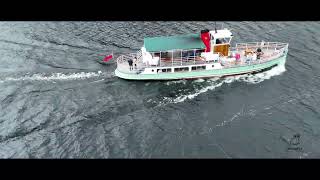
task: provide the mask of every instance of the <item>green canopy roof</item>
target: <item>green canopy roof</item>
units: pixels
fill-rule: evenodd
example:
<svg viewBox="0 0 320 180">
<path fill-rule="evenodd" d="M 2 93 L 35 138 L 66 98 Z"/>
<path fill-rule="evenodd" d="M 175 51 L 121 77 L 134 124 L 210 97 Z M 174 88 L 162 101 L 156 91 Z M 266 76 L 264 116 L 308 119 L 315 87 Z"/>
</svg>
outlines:
<svg viewBox="0 0 320 180">
<path fill-rule="evenodd" d="M 145 38 L 144 41 L 144 46 L 148 52 L 152 52 L 167 51 L 180 49 L 185 50 L 199 49 L 203 49 L 206 47 L 205 46 L 200 37 L 200 34 L 189 34 L 185 35 L 172 36 L 164 37 L 157 37 Z"/>
</svg>

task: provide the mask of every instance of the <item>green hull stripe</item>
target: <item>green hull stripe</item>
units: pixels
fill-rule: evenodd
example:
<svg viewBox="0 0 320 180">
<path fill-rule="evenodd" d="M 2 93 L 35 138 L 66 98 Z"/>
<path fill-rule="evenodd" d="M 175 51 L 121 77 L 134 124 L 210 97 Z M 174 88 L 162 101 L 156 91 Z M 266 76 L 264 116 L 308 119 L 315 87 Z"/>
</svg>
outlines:
<svg viewBox="0 0 320 180">
<path fill-rule="evenodd" d="M 133 80 L 168 80 L 183 79 L 202 78 L 206 77 L 223 76 L 231 75 L 248 73 L 261 70 L 266 69 L 275 65 L 284 64 L 285 64 L 286 59 L 286 55 L 281 57 L 273 60 L 262 64 L 257 64 L 246 66 L 236 67 L 224 69 L 209 70 L 199 71 L 184 72 L 172 73 L 147 74 L 130 74 L 121 72 L 117 69 L 116 68 L 115 75 L 117 76 L 124 79 Z"/>
</svg>

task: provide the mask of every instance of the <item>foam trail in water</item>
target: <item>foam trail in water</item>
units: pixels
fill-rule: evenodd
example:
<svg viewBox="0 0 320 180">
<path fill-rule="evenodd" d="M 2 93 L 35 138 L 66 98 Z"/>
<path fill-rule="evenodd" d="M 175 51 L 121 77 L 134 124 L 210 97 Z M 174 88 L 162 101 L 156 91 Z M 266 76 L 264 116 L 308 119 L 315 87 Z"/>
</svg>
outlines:
<svg viewBox="0 0 320 180">
<path fill-rule="evenodd" d="M 214 90 L 214 89 L 223 85 L 224 83 L 229 84 L 236 81 L 242 82 L 246 82 L 251 84 L 255 84 L 260 83 L 265 80 L 269 79 L 274 76 L 280 75 L 284 72 L 286 71 L 285 67 L 286 66 L 282 65 L 281 66 L 277 66 L 267 71 L 255 74 L 249 74 L 232 76 L 224 78 L 213 78 L 206 81 L 211 83 L 211 85 L 204 87 L 195 90 L 195 92 L 188 94 L 183 94 L 179 96 L 174 98 L 168 97 L 164 97 L 160 103 L 159 104 L 161 105 L 169 103 L 178 103 L 183 102 L 188 99 L 192 99 L 203 93 L 204 93 L 210 90 Z M 181 81 L 176 81 L 170 82 L 170 84 L 175 83 L 184 83 L 185 85 L 185 80 L 179 80 Z M 205 82 L 205 80 L 201 79 L 199 80 L 195 80 L 194 82 L 196 83 Z M 221 80 L 221 82 L 217 81 Z M 167 85 L 169 85 L 168 82 Z"/>
<path fill-rule="evenodd" d="M 247 82 L 252 84 L 256 84 L 268 79 L 269 79 L 274 76 L 280 75 L 286 71 L 286 70 L 284 65 L 280 65 L 282 66 L 277 66 L 267 71 L 255 74 L 242 75 L 236 78 L 237 81 L 242 81 Z"/>
<path fill-rule="evenodd" d="M 206 81 L 211 82 L 212 82 L 212 84 L 208 86 L 198 89 L 194 90 L 197 92 L 192 92 L 188 94 L 182 94 L 178 96 L 173 98 L 171 97 L 163 97 L 161 101 L 159 102 L 157 102 L 153 101 L 153 102 L 158 104 L 158 106 L 167 105 L 165 104 L 172 103 L 179 103 L 184 101 L 188 99 L 192 99 L 201 94 L 210 90 L 212 90 L 216 88 L 221 86 L 223 83 L 224 82 L 220 82 L 216 81 L 220 78 L 215 78 L 214 80 L 213 78 Z M 196 80 L 193 82 L 198 83 L 203 82 L 206 80 Z M 174 82 L 179 83 L 183 82 L 185 81 L 176 81 Z M 147 101 L 150 102 L 151 100 Z"/>
<path fill-rule="evenodd" d="M 186 84 L 187 80 L 176 80 L 174 81 L 170 81 L 166 82 L 166 86 L 167 84 L 168 86 L 174 84 L 180 84 L 178 83 Z"/>
<path fill-rule="evenodd" d="M 186 95 L 182 95 L 178 97 L 173 99 L 172 101 L 173 103 L 177 103 L 182 102 L 188 99 L 192 99 L 199 95 L 200 94 L 204 93 L 210 90 L 212 90 L 216 88 L 221 86 L 224 83 L 222 82 L 218 83 L 216 83 L 212 85 L 205 87 L 201 89 L 199 89 L 194 93 L 193 93 Z"/>
<path fill-rule="evenodd" d="M 196 83 L 200 83 L 206 81 L 203 79 L 198 79 L 193 81 Z"/>
<path fill-rule="evenodd" d="M 68 74 L 59 73 L 55 73 L 48 75 L 50 76 L 43 74 L 34 74 L 31 76 L 17 77 L 19 78 L 8 77 L 1 81 L 0 82 L 17 81 L 42 81 L 61 80 L 70 80 L 81 79 L 85 79 L 94 77 L 98 77 L 102 75 L 102 72 L 100 71 L 96 72 L 84 72 Z"/>
</svg>

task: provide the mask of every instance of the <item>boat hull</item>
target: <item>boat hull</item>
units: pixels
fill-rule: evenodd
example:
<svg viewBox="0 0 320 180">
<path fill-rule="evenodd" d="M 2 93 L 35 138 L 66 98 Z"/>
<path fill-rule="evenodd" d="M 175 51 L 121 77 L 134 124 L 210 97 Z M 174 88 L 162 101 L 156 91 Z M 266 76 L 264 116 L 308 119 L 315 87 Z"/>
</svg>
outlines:
<svg viewBox="0 0 320 180">
<path fill-rule="evenodd" d="M 115 71 L 115 75 L 120 78 L 130 80 L 169 80 L 190 79 L 207 78 L 216 77 L 233 76 L 231 75 L 247 74 L 255 72 L 262 71 L 266 69 L 271 68 L 278 65 L 285 65 L 286 57 L 286 55 L 283 56 L 270 61 L 263 63 L 244 66 L 235 67 L 220 69 L 209 70 L 185 72 L 170 73 L 148 74 L 144 74 L 126 73 L 122 72 L 117 69 Z"/>
</svg>

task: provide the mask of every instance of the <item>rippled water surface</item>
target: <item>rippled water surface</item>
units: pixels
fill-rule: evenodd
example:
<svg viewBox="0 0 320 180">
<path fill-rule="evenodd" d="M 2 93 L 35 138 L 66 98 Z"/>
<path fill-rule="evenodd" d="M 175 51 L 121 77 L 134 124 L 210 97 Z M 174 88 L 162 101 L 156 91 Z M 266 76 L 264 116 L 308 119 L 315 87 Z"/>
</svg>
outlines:
<svg viewBox="0 0 320 180">
<path fill-rule="evenodd" d="M 230 27 L 235 35 L 234 42 L 271 41 L 289 42 L 289 51 L 285 67 L 277 67 L 259 74 L 230 77 L 225 78 L 152 82 L 139 82 L 122 80 L 114 76 L 114 70 L 116 66 L 113 62 L 106 64 L 101 63 L 102 55 L 113 51 L 115 55 L 134 52 L 143 46 L 143 37 L 195 33 L 205 28 L 214 29 L 214 22 L 0 22 L 0 158 L 184 158 L 320 158 L 320 82 L 320 57 L 320 22 L 224 22 L 224 27 Z"/>
</svg>

